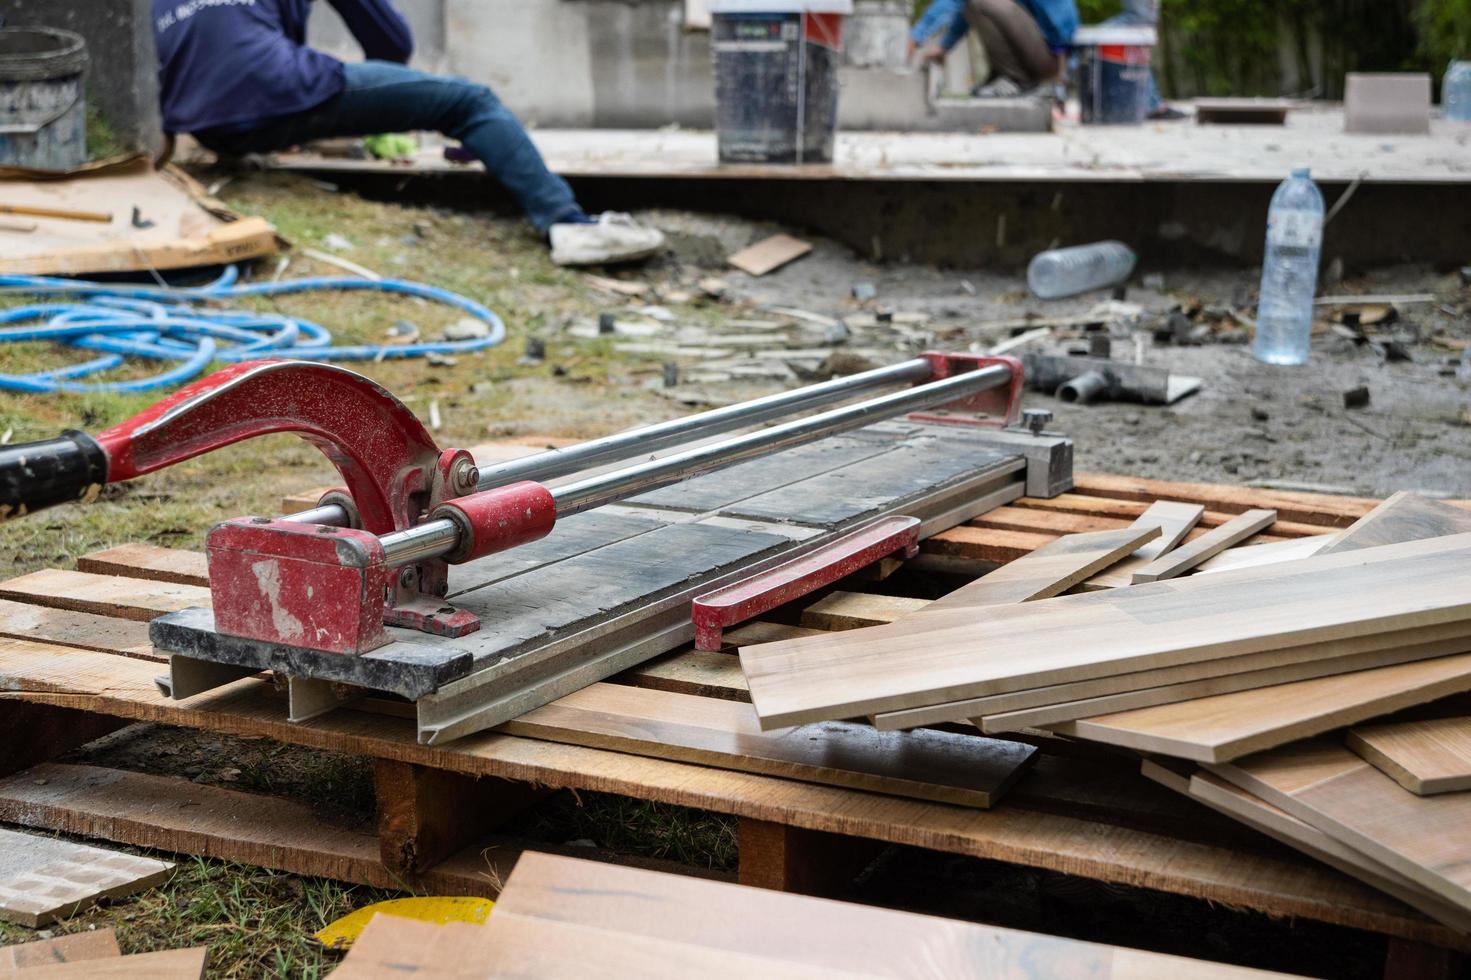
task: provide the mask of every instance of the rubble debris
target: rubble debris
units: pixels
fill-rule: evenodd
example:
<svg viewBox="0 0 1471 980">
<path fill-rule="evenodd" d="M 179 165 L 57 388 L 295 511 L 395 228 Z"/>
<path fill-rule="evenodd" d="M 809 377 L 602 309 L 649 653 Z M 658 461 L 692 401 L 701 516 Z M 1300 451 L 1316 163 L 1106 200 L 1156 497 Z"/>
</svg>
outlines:
<svg viewBox="0 0 1471 980">
<path fill-rule="evenodd" d="M 810 243 L 782 233 L 763 240 L 728 257 L 729 264 L 754 277 L 762 276 L 811 252 L 813 247 Z"/>
<path fill-rule="evenodd" d="M 600 335 L 611 335 L 617 331 L 617 320 L 615 314 L 606 312 L 599 315 L 597 326 L 597 333 Z"/>
<path fill-rule="evenodd" d="M 479 339 L 489 336 L 490 329 L 488 324 L 480 320 L 471 318 L 462 318 L 444 329 L 443 336 L 446 341 L 459 341 Z"/>
<path fill-rule="evenodd" d="M 854 299 L 860 302 L 867 302 L 873 300 L 877 297 L 877 289 L 874 283 L 870 281 L 861 281 L 853 284 L 851 290 L 851 294 Z"/>
<path fill-rule="evenodd" d="M 1345 409 L 1358 409 L 1366 407 L 1370 404 L 1370 392 L 1368 387 L 1362 385 L 1342 392 L 1342 396 Z"/>
</svg>

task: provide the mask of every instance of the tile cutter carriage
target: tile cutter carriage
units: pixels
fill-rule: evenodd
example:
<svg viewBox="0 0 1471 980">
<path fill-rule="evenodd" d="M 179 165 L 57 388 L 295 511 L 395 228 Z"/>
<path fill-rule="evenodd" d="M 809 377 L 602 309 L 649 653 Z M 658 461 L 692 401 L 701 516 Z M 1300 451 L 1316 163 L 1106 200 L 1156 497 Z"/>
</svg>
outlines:
<svg viewBox="0 0 1471 980">
<path fill-rule="evenodd" d="M 345 483 L 309 511 L 282 518 L 242 517 L 216 525 L 206 539 L 212 610 L 189 609 L 154 619 L 149 635 L 171 665 L 159 686 L 175 699 L 187 698 L 269 669 L 286 682 L 292 720 L 303 721 L 363 695 L 396 696 L 415 703 L 421 742 L 437 743 L 494 725 L 690 640 L 718 650 L 721 630 L 829 584 L 889 554 L 913 555 L 918 540 L 1026 494 L 1051 496 L 1071 488 L 1071 443 L 1043 432 L 1048 413 L 1021 413 L 1022 367 L 1016 359 L 929 353 L 903 363 L 482 468 L 465 449 L 441 449 L 410 410 L 375 382 L 336 366 L 292 361 L 255 361 L 224 369 L 95 437 L 73 431 L 53 440 L 0 448 L 0 520 L 63 502 L 95 499 L 100 486 L 132 479 L 257 435 L 294 431 L 331 459 Z M 905 385 L 853 404 L 853 398 Z"/>
</svg>

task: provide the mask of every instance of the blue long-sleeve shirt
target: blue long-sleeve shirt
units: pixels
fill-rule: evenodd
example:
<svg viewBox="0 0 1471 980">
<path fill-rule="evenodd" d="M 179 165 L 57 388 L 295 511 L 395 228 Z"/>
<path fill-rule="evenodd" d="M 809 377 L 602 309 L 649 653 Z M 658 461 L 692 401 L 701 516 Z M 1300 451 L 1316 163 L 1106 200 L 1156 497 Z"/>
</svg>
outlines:
<svg viewBox="0 0 1471 980">
<path fill-rule="evenodd" d="M 342 92 L 343 68 L 339 60 L 306 46 L 306 26 L 314 0 L 152 0 L 158 58 L 163 124 L 168 133 L 193 133 L 211 129 L 245 129 L 265 120 L 310 109 Z M 413 52 L 413 37 L 408 23 L 389 0 L 329 0 L 370 59 L 406 62 Z"/>
<path fill-rule="evenodd" d="M 925 12 L 913 27 L 911 37 L 916 44 L 923 44 L 943 30 L 939 43 L 944 50 L 951 50 L 970 29 L 965 16 L 966 0 L 933 0 Z M 1045 39 L 1055 52 L 1060 52 L 1068 46 L 1079 24 L 1079 16 L 1075 0 L 1016 0 L 1037 22 Z"/>
</svg>

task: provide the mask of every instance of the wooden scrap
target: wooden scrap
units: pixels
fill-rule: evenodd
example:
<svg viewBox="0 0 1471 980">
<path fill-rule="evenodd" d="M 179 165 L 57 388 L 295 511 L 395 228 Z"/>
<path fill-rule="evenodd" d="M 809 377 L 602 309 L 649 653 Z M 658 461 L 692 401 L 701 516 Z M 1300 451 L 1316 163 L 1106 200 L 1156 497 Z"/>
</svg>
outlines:
<svg viewBox="0 0 1471 980">
<path fill-rule="evenodd" d="M 1318 553 L 1335 538 L 1336 534 L 1325 534 L 1230 549 L 1207 560 L 1197 567 L 1195 575 L 1202 575 L 1262 566 L 1310 557 Z"/>
<path fill-rule="evenodd" d="M 0 203 L 0 214 L 6 214 L 100 223 L 112 223 L 113 215 L 109 212 L 98 212 L 87 210 Z"/>
<path fill-rule="evenodd" d="M 1340 532 L 1317 553 L 1332 554 L 1382 545 L 1471 532 L 1471 509 L 1425 498 L 1409 492 L 1399 492 L 1390 497 L 1352 525 Z"/>
<path fill-rule="evenodd" d="M 165 548 L 145 543 L 132 543 L 81 556 L 77 561 L 77 570 L 93 574 L 124 577 L 207 587 L 209 583 L 206 556 L 202 553 Z"/>
<path fill-rule="evenodd" d="M 1049 726 L 1057 733 L 1200 762 L 1223 762 L 1471 689 L 1471 654 L 1461 654 L 1120 713 Z"/>
<path fill-rule="evenodd" d="M 1423 796 L 1471 790 L 1471 717 L 1456 716 L 1419 720 L 1391 721 L 1355 727 L 1347 733 L 1346 743 L 1350 749 L 1412 793 Z"/>
<path fill-rule="evenodd" d="M 810 252 L 813 248 L 812 244 L 785 234 L 777 234 L 761 241 L 728 257 L 729 264 L 753 276 L 762 276 Z"/>
<path fill-rule="evenodd" d="M 974 608 L 1031 601 L 1058 595 L 1159 537 L 1162 529 L 1152 526 L 1065 535 L 999 568 L 929 604 L 923 612 L 955 608 Z"/>
<path fill-rule="evenodd" d="M 1464 831 L 1471 825 L 1471 793 L 1454 793 L 1428 797 L 1415 796 L 1341 745 L 1327 739 L 1315 739 L 1225 764 L 1207 766 L 1211 771 L 1415 882 L 1419 886 L 1464 910 L 1471 910 L 1471 836 Z"/>
<path fill-rule="evenodd" d="M 121 957 L 121 952 L 113 929 L 95 929 L 62 936 L 0 948 L 0 974 L 40 966 Z"/>
<path fill-rule="evenodd" d="M 1083 582 L 1078 588 L 1087 591 L 1128 586 L 1135 571 L 1141 570 L 1177 546 L 1200 520 L 1205 510 L 1203 505 L 1163 501 L 1158 501 L 1150 506 L 1130 527 L 1137 529 L 1158 528 L 1160 535 L 1105 571 Z"/>
<path fill-rule="evenodd" d="M 841 631 L 891 623 L 924 609 L 931 604 L 926 600 L 897 596 L 837 591 L 829 594 L 802 611 L 799 622 L 802 627 L 820 631 Z"/>
<path fill-rule="evenodd" d="M 211 603 L 209 588 L 62 570 L 46 569 L 0 583 L 0 598 L 55 608 L 147 622 L 166 612 L 173 612 L 192 607 L 209 607 Z"/>
<path fill-rule="evenodd" d="M 1340 638 L 1464 621 L 1471 617 L 1471 535 L 1456 535 L 1214 576 L 1184 578 L 1148 588 L 1122 589 L 1102 603 L 1091 595 L 1065 596 L 990 610 L 983 621 L 927 628 L 917 619 L 905 636 L 886 630 L 872 638 L 858 631 L 743 648 L 739 654 L 764 728 L 874 714 L 1059 683 L 1240 655 Z"/>
<path fill-rule="evenodd" d="M 507 723 L 498 729 L 509 734 L 894 795 L 983 808 L 991 806 L 1032 761 L 1036 751 L 1031 745 L 930 730 L 902 733 L 879 733 L 867 725 L 833 722 L 773 733 L 762 733 L 748 704 L 598 682 Z"/>
<path fill-rule="evenodd" d="M 130 895 L 162 883 L 171 875 L 173 864 L 67 841 L 0 829 L 0 919 L 35 928 L 93 906 L 98 900 Z"/>
<path fill-rule="evenodd" d="M 207 960 L 207 947 L 191 948 L 145 953 L 113 958 L 96 959 L 31 967 L 18 972 L 16 976 L 22 980 L 202 980 Z"/>
<path fill-rule="evenodd" d="M 1191 570 L 1207 559 L 1269 528 L 1278 518 L 1275 510 L 1255 509 L 1247 512 L 1172 551 L 1165 554 L 1131 574 L 1131 584 L 1139 584 L 1173 578 Z"/>
</svg>

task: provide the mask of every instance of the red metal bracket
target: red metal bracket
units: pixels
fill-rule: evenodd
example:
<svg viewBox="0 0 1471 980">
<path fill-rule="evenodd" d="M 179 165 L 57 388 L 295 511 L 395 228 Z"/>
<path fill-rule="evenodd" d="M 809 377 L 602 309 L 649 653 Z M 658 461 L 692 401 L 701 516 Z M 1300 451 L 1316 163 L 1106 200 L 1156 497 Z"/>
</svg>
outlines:
<svg viewBox="0 0 1471 980">
<path fill-rule="evenodd" d="M 898 516 L 881 519 L 855 530 L 798 558 L 696 598 L 692 604 L 692 620 L 696 628 L 696 649 L 713 651 L 721 649 L 723 630 L 746 621 L 852 574 L 885 557 L 901 552 L 907 557 L 917 555 L 919 519 Z"/>
<path fill-rule="evenodd" d="M 911 420 L 936 423 L 1004 428 L 1018 424 L 1021 418 L 1024 371 L 1023 363 L 1016 357 L 948 353 L 931 351 L 920 355 L 931 361 L 933 372 L 931 381 L 937 381 L 989 366 L 1004 365 L 1011 370 L 1010 385 L 981 392 L 937 409 L 913 413 L 908 416 Z"/>
</svg>

